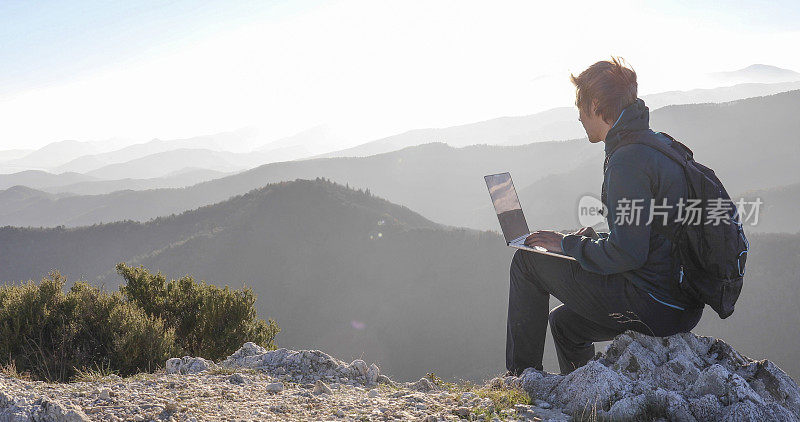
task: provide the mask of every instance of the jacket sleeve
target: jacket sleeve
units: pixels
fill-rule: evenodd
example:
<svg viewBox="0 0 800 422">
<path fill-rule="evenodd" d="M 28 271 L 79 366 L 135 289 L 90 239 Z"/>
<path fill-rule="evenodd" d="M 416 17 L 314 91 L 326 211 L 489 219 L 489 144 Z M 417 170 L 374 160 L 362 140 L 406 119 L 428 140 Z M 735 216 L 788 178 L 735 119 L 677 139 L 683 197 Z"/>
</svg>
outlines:
<svg viewBox="0 0 800 422">
<path fill-rule="evenodd" d="M 565 253 L 576 258 L 583 268 L 591 272 L 602 274 L 614 274 L 636 269 L 644 265 L 648 257 L 650 237 L 650 226 L 648 222 L 652 196 L 650 178 L 643 170 L 629 164 L 619 163 L 607 167 L 605 181 L 606 185 L 608 213 L 607 218 L 610 230 L 608 236 L 597 239 L 573 234 L 565 236 L 562 240 L 562 248 Z"/>
</svg>

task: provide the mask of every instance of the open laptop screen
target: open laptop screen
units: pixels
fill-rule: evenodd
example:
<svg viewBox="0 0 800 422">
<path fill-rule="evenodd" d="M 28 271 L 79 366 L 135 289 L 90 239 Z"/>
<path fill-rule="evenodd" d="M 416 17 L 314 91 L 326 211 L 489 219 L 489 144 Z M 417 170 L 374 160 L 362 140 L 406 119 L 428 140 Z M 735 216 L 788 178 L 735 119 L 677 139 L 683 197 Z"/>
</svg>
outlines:
<svg viewBox="0 0 800 422">
<path fill-rule="evenodd" d="M 523 214 L 510 174 L 508 172 L 497 174 L 485 176 L 485 180 L 506 241 L 509 242 L 529 233 L 529 229 Z"/>
</svg>

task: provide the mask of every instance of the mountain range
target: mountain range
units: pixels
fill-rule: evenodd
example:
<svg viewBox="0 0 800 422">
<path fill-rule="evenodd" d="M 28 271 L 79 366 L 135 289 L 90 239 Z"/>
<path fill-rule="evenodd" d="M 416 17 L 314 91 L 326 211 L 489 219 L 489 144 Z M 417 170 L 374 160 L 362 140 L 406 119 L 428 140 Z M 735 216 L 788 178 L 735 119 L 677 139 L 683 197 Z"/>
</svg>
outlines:
<svg viewBox="0 0 800 422">
<path fill-rule="evenodd" d="M 576 139 L 585 136 L 585 132 L 577 117 L 577 110 L 573 107 L 561 107 L 526 116 L 503 117 L 475 123 L 444 128 L 417 129 L 346 149 L 322 155 L 322 157 L 349 156 L 367 156 L 431 142 L 445 142 L 452 146 L 457 147 L 478 144 L 505 145 L 516 145 L 544 141 Z M 768 95 L 800 89 L 800 76 L 795 81 L 768 84 L 764 83 L 745 83 L 734 86 L 683 91 L 672 91 L 642 96 L 645 103 L 653 110 L 669 105 L 711 103 L 717 103 Z"/>
<path fill-rule="evenodd" d="M 711 73 L 709 76 L 720 83 L 735 84 L 746 82 L 770 83 L 796 81 L 800 80 L 800 73 L 795 71 L 770 65 L 760 64 L 753 64 L 742 69 L 731 71 L 719 72 Z"/>
<path fill-rule="evenodd" d="M 577 201 L 584 193 L 598 195 L 602 178 L 602 145 L 592 145 L 583 138 L 569 141 L 536 143 L 518 146 L 496 146 L 482 145 L 454 148 L 442 143 L 433 143 L 367 157 L 338 157 L 271 163 L 246 171 L 186 188 L 115 192 L 103 195 L 77 196 L 13 205 L 0 202 L 0 224 L 20 226 L 75 226 L 130 219 L 140 221 L 176 213 L 217 202 L 269 183 L 298 178 L 326 177 L 343 184 L 363 188 L 413 209 L 431 220 L 450 225 L 486 229 L 498 228 L 483 180 L 483 175 L 507 171 L 512 173 L 530 225 L 535 227 L 572 228 L 577 226 Z M 800 173 L 793 171 L 795 158 L 800 156 L 800 121 L 793 116 L 800 99 L 800 90 L 720 104 L 697 104 L 665 107 L 651 112 L 651 127 L 669 133 L 693 149 L 697 160 L 714 168 L 732 194 L 750 190 L 776 188 L 800 182 Z"/>
<path fill-rule="evenodd" d="M 326 125 L 319 125 L 280 139 L 267 141 L 265 131 L 252 127 L 209 135 L 167 140 L 156 139 L 141 143 L 126 139 L 110 139 L 102 141 L 59 141 L 34 151 L 26 150 L 0 151 L 0 174 L 29 170 L 45 170 L 52 173 L 76 172 L 85 174 L 106 167 L 176 150 L 208 150 L 220 153 L 253 153 L 252 161 L 242 158 L 234 159 L 239 169 L 272 162 L 304 159 L 316 155 L 320 157 L 372 155 L 430 142 L 442 141 L 456 147 L 478 144 L 516 145 L 534 142 L 571 139 L 583 137 L 583 130 L 577 119 L 574 107 L 561 107 L 526 116 L 512 116 L 445 128 L 418 129 L 337 151 L 330 152 L 338 146 L 354 145 L 348 136 Z M 785 82 L 759 83 L 771 79 L 757 76 L 765 72 L 769 74 L 781 72 L 787 75 L 794 72 L 784 69 L 765 67 L 762 71 L 739 71 L 755 75 L 744 79 L 746 83 L 715 88 L 674 91 L 646 95 L 642 98 L 654 109 L 667 105 L 719 102 L 773 94 L 800 88 L 800 77 Z M 203 155 L 198 153 L 184 157 L 183 167 L 204 167 Z M 151 166 L 141 166 L 142 173 L 125 174 L 126 178 L 143 179 L 152 177 L 156 169 Z M 194 155 L 200 157 L 195 163 L 191 161 Z"/>
</svg>

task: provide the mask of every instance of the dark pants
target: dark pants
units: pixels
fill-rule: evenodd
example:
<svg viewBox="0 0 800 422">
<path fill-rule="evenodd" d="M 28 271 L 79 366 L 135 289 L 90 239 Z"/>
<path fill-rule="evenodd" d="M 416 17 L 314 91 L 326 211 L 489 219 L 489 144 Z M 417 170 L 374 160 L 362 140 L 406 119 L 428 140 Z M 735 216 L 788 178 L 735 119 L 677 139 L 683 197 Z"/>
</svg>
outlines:
<svg viewBox="0 0 800 422">
<path fill-rule="evenodd" d="M 654 336 L 666 336 L 691 330 L 700 320 L 703 309 L 679 310 L 660 303 L 638 288 L 620 274 L 602 275 L 586 271 L 575 261 L 518 249 L 511 262 L 506 352 L 506 369 L 518 374 L 530 366 L 541 371 L 547 323 L 549 319 L 561 373 L 566 374 L 588 362 L 596 354 L 593 342 L 610 340 L 628 329 Z M 548 312 L 550 294 L 564 303 Z"/>
</svg>

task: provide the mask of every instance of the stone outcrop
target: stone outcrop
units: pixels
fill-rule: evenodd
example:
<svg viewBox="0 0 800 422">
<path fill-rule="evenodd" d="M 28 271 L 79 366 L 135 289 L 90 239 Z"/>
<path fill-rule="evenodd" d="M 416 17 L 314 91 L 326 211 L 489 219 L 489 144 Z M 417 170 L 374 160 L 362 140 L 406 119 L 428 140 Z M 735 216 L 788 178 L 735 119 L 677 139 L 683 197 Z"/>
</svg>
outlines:
<svg viewBox="0 0 800 422">
<path fill-rule="evenodd" d="M 287 375 L 293 382 L 308 383 L 314 383 L 320 380 L 343 382 L 349 380 L 360 382 L 366 385 L 371 385 L 380 382 L 392 382 L 387 378 L 381 376 L 378 366 L 374 364 L 369 365 L 361 359 L 355 360 L 349 364 L 334 358 L 323 352 L 316 350 L 305 350 L 297 351 L 283 348 L 269 351 L 253 343 L 248 342 L 226 359 L 218 364 L 223 368 L 243 368 L 267 372 L 277 375 Z"/>
<path fill-rule="evenodd" d="M 509 377 L 506 382 L 515 383 L 525 389 L 533 399 L 543 400 L 573 415 L 594 415 L 601 420 L 605 418 L 613 420 L 641 420 L 661 418 L 683 421 L 800 421 L 800 390 L 794 380 L 769 360 L 756 361 L 745 357 L 721 340 L 684 333 L 662 338 L 652 337 L 630 331 L 615 338 L 604 353 L 598 353 L 592 361 L 567 375 L 550 374 L 529 368 L 518 378 Z"/>
</svg>

